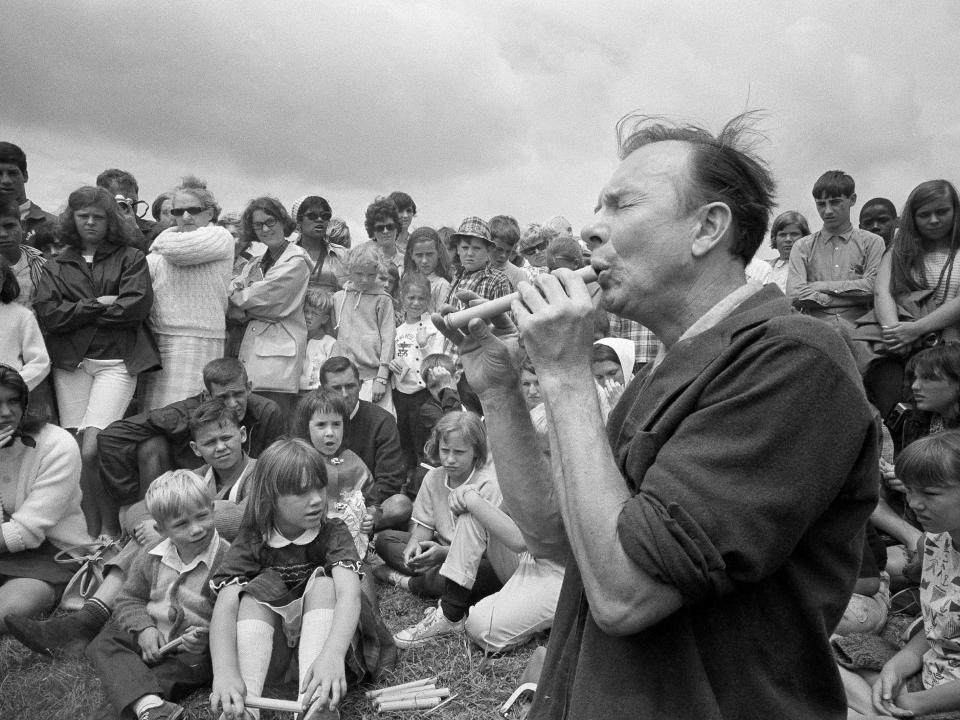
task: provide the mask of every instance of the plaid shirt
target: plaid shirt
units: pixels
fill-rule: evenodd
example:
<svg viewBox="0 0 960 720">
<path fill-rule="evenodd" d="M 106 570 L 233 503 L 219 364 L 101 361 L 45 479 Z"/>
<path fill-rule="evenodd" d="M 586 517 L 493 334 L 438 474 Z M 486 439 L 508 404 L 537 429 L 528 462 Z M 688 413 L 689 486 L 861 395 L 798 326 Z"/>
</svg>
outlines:
<svg viewBox="0 0 960 720">
<path fill-rule="evenodd" d="M 490 300 L 505 296 L 513 292 L 512 286 L 505 273 L 485 265 L 482 269 L 468 273 L 461 268 L 454 280 L 449 291 L 446 302 L 457 307 L 463 307 L 457 298 L 456 293 L 462 290 L 469 290 L 486 299 Z"/>
<path fill-rule="evenodd" d="M 637 322 L 608 312 L 610 337 L 630 339 L 635 343 L 635 363 L 643 363 L 652 362 L 657 356 L 662 344 L 652 332 Z"/>
</svg>

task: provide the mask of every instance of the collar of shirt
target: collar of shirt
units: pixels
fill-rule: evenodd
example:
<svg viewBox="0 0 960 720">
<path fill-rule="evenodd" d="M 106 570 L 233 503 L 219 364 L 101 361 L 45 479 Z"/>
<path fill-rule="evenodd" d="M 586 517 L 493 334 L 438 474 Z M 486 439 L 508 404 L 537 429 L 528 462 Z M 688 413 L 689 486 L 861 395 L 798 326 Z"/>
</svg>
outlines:
<svg viewBox="0 0 960 720">
<path fill-rule="evenodd" d="M 468 477 L 460 486 L 469 484 L 473 481 L 477 471 L 475 467 L 471 473 Z M 444 478 L 444 485 L 448 491 L 452 491 L 456 488 L 452 488 L 449 484 L 449 476 L 445 471 Z"/>
<path fill-rule="evenodd" d="M 758 282 L 748 282 L 723 298 L 695 322 L 678 338 L 678 342 L 691 338 L 712 328 L 727 317 L 742 303 L 756 293 L 763 289 L 763 285 Z M 653 370 L 660 365 L 668 351 L 662 344 L 653 365 Z"/>
<path fill-rule="evenodd" d="M 204 563 L 208 569 L 212 568 L 219 543 L 219 533 L 214 529 L 209 542 L 205 550 L 199 554 L 190 563 L 183 563 L 177 549 L 169 538 L 165 539 L 152 549 L 149 554 L 160 557 L 162 563 L 182 575 L 196 568 L 200 563 Z"/>
<path fill-rule="evenodd" d="M 311 543 L 320 534 L 320 527 L 306 529 L 302 534 L 293 539 L 287 538 L 275 528 L 267 539 L 267 545 L 273 548 L 282 548 L 291 545 L 291 544 L 301 546 Z"/>
<path fill-rule="evenodd" d="M 251 475 L 255 467 L 256 459 L 247 456 L 245 465 L 238 476 L 235 481 L 230 487 L 226 499 L 237 502 L 236 498 L 231 496 L 236 496 L 249 475 Z M 208 486 L 213 494 L 216 495 L 221 491 L 217 484 L 217 477 L 212 466 L 208 466 L 204 476 L 204 481 Z"/>
<path fill-rule="evenodd" d="M 838 233 L 829 233 L 823 230 L 818 231 L 819 239 L 823 240 L 824 243 L 828 242 L 835 237 L 839 237 L 845 243 L 851 239 L 854 229 L 851 223 L 845 231 Z"/>
<path fill-rule="evenodd" d="M 21 222 L 25 221 L 29 216 L 32 208 L 32 203 L 28 198 L 25 202 L 19 205 L 20 215 Z"/>
</svg>

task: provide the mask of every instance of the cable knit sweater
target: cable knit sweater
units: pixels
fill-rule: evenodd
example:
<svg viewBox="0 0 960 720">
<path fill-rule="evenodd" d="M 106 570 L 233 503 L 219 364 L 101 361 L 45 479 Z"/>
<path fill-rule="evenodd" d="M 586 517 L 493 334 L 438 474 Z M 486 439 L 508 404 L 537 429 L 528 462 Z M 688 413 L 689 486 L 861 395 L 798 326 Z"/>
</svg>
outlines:
<svg viewBox="0 0 960 720">
<path fill-rule="evenodd" d="M 33 391 L 36 387 L 49 373 L 51 361 L 36 318 L 28 308 L 16 302 L 6 304 L 0 303 L 0 362 L 12 367 L 20 373 L 29 390 Z"/>
<path fill-rule="evenodd" d="M 15 438 L 12 444 L 0 449 L 0 503 L 2 507 L 1 544 L 0 552 L 19 552 L 39 547 L 46 539 L 61 549 L 91 542 L 80 506 L 81 494 L 79 482 L 81 465 L 79 447 L 71 434 L 57 426 L 46 423 L 34 437 L 35 447 L 29 447 L 19 438 Z"/>
<path fill-rule="evenodd" d="M 227 230 L 218 226 L 206 226 L 190 232 L 178 232 L 177 228 L 170 228 L 162 232 L 153 242 L 147 260 L 153 283 L 154 301 L 150 317 L 151 329 L 156 333 L 219 339 L 225 338 L 225 316 L 233 265 L 234 239 Z"/>
</svg>

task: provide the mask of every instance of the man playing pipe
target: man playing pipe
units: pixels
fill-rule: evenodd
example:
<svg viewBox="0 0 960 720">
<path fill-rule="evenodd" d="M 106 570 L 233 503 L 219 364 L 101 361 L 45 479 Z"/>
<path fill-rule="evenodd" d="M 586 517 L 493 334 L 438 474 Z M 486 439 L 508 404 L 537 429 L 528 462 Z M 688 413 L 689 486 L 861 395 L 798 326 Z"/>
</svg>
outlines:
<svg viewBox="0 0 960 720">
<path fill-rule="evenodd" d="M 600 195 L 594 219 L 581 234 L 591 246 L 606 309 L 650 327 L 666 348 L 627 388 L 604 429 L 590 368 L 593 305 L 583 280 L 564 270 L 523 284 L 512 308 L 525 349 L 534 363 L 548 411 L 552 469 L 535 447 L 535 434 L 519 390 L 516 338 L 508 319 L 470 321 L 468 334 L 446 331 L 460 346 L 466 373 L 482 400 L 506 506 L 532 549 L 553 541 L 561 521 L 571 554 L 531 718 L 549 718 L 843 718 L 846 704 L 827 636 L 840 618 L 857 576 L 864 525 L 877 499 L 877 434 L 852 357 L 839 334 L 793 312 L 778 287 L 744 283 L 744 268 L 765 236 L 775 184 L 761 161 L 741 144 L 750 118 L 737 117 L 716 137 L 699 128 L 628 115 L 619 125 L 621 162 Z"/>
</svg>

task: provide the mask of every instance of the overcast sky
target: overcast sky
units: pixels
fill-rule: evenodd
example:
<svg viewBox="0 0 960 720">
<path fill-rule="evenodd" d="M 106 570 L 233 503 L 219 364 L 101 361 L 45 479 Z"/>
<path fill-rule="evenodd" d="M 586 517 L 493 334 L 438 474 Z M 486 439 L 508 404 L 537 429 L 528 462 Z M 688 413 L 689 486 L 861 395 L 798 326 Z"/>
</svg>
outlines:
<svg viewBox="0 0 960 720">
<path fill-rule="evenodd" d="M 133 171 L 147 201 L 191 172 L 205 179 L 225 209 L 241 209 L 247 199 L 268 193 L 288 205 L 304 193 L 322 193 L 361 239 L 364 207 L 377 195 L 401 188 L 418 204 L 417 224 L 457 224 L 465 215 L 513 214 L 522 224 L 564 213 L 577 229 L 588 220 L 601 186 L 616 166 L 615 122 L 630 110 L 683 117 L 714 129 L 745 108 L 765 109 L 763 152 L 778 179 L 780 209 L 797 209 L 816 220 L 809 188 L 823 170 L 841 168 L 855 176 L 860 202 L 881 194 L 901 206 L 911 188 L 927 178 L 960 179 L 960 95 L 956 73 L 960 2 L 818 2 L 641 0 L 574 2 L 331 2 L 64 2 L 5 0 L 0 62 L 0 137 L 20 144 L 29 156 L 29 196 L 50 212 L 61 209 L 69 192 L 109 166 Z"/>
</svg>

